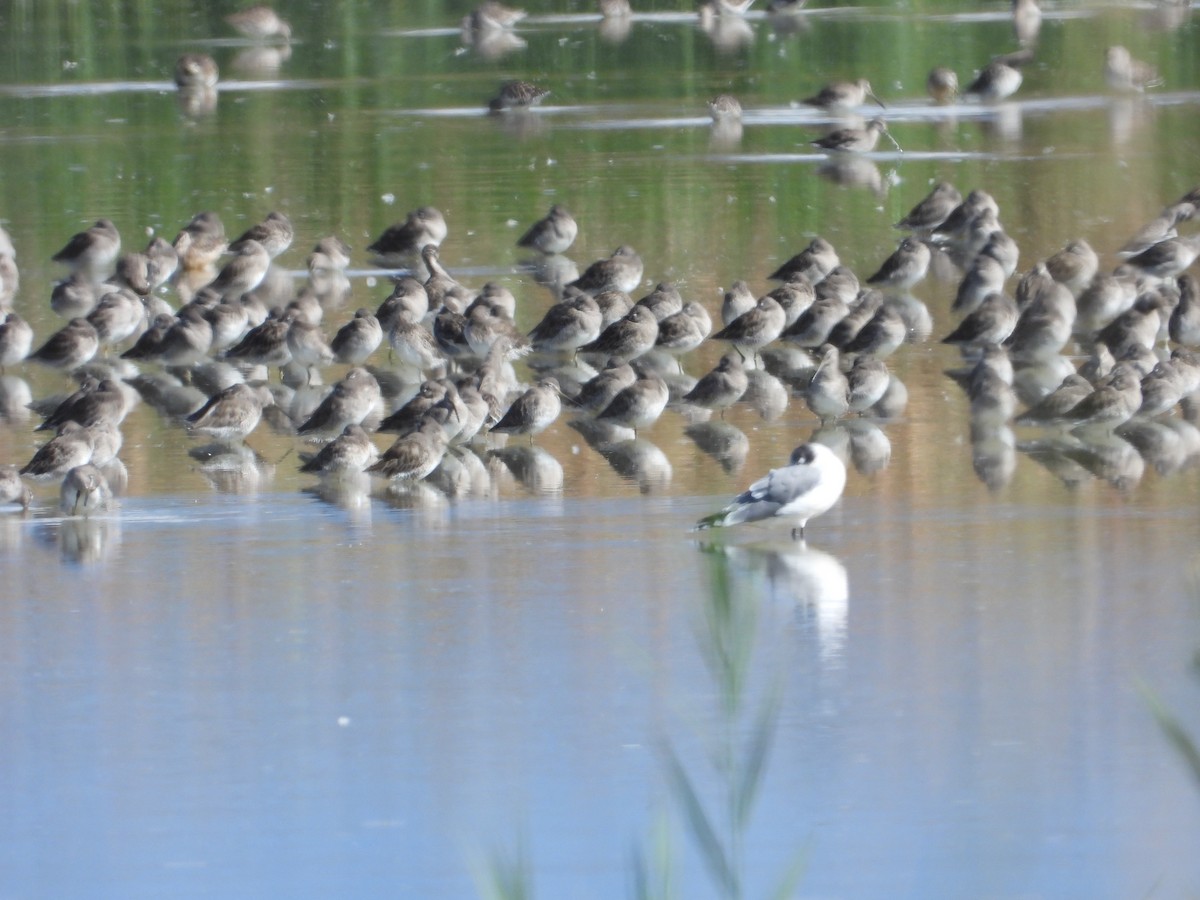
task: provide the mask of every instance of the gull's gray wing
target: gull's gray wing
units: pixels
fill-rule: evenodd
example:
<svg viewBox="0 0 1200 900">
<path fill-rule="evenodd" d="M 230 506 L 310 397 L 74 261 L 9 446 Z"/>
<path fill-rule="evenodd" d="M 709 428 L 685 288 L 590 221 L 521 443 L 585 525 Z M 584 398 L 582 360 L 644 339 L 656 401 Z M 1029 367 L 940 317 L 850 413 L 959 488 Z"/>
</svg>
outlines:
<svg viewBox="0 0 1200 900">
<path fill-rule="evenodd" d="M 724 519 L 724 524 L 734 524 L 759 520 L 776 515 L 780 508 L 811 491 L 819 482 L 820 474 L 815 467 L 796 465 L 773 470 L 753 484 L 727 507 L 727 514 Z"/>
</svg>

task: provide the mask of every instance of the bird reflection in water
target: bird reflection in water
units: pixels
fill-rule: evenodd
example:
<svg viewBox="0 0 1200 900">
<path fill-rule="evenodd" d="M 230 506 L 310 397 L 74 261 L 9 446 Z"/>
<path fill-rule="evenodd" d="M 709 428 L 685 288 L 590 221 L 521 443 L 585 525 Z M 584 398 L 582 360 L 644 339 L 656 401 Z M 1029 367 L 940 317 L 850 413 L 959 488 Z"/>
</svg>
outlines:
<svg viewBox="0 0 1200 900">
<path fill-rule="evenodd" d="M 563 491 L 564 477 L 564 470 L 556 458 L 542 447 L 517 444 L 494 449 L 489 452 L 489 458 L 499 461 L 516 480 L 530 492 L 537 495 L 559 494 Z"/>
<path fill-rule="evenodd" d="M 849 580 L 846 568 L 835 555 L 808 546 L 807 542 L 783 540 L 741 544 L 704 542 L 699 544 L 701 550 L 725 562 L 733 579 L 762 577 L 765 582 L 763 595 L 777 610 L 794 611 L 799 626 L 814 633 L 823 663 L 834 663 L 842 657 L 846 638 L 849 596 Z"/>
</svg>

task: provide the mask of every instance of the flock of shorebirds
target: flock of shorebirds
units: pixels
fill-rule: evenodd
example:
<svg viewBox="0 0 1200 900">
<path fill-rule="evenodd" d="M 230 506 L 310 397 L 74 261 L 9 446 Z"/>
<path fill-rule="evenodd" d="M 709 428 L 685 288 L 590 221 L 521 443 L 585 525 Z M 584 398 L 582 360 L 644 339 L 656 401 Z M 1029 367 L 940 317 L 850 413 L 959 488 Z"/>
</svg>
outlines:
<svg viewBox="0 0 1200 900">
<path fill-rule="evenodd" d="M 0 466 L 0 503 L 30 505 L 29 481 L 60 483 L 59 507 L 67 515 L 86 515 L 110 505 L 122 441 L 120 423 L 139 399 L 213 444 L 193 451 L 202 460 L 235 452 L 264 419 L 312 448 L 300 470 L 333 482 L 378 478 L 385 491 L 396 491 L 487 453 L 515 450 L 492 436 L 535 438 L 567 411 L 573 427 L 602 452 L 634 440 L 672 405 L 698 421 L 745 401 L 766 405 L 777 415 L 795 391 L 824 426 L 847 417 L 889 419 L 904 411 L 906 392 L 885 361 L 906 342 L 926 338 L 934 327 L 928 308 L 910 292 L 943 260 L 962 273 L 952 309 L 958 321 L 942 340 L 961 346 L 965 366 L 954 374 L 969 395 L 973 447 L 1012 447 L 1010 423 L 1044 426 L 1043 459 L 1098 455 L 1119 472 L 1124 448 L 1200 453 L 1200 432 L 1171 411 L 1189 405 L 1200 383 L 1200 299 L 1189 269 L 1200 252 L 1200 234 L 1177 232 L 1200 208 L 1200 188 L 1185 195 L 1132 235 L 1111 272 L 1082 238 L 1017 275 L 1019 253 L 990 194 L 941 183 L 897 224 L 908 235 L 864 281 L 840 262 L 836 247 L 819 237 L 766 277 L 780 285 L 757 297 L 744 280 L 730 285 L 717 316 L 667 282 L 642 295 L 644 268 L 637 251 L 625 244 L 580 272 L 564 257 L 579 231 L 571 212 L 556 204 L 517 241 L 539 261 L 529 267 L 557 299 L 527 334 L 517 327 L 515 294 L 495 281 L 474 289 L 457 281 L 438 256 L 449 224 L 433 206 L 414 210 L 365 249 L 375 263 L 397 272 L 387 298 L 327 331 L 324 315 L 346 296 L 351 249 L 335 236 L 314 245 L 302 287 L 273 263 L 295 239 L 289 218 L 276 211 L 232 241 L 216 213 L 198 213 L 170 242 L 156 236 L 142 252 L 125 253 L 116 225 L 105 218 L 71 238 L 53 258 L 70 272 L 51 292 L 51 306 L 67 323 L 41 339 L 12 307 L 20 283 L 13 242 L 0 228 L 0 370 L 37 363 L 73 375 L 79 390 L 55 403 L 32 403 L 52 437 L 21 465 Z M 803 524 L 838 501 L 847 475 L 841 456 L 814 442 L 797 448 L 788 465 L 769 474 L 701 527 L 779 516 Z M 828 88 L 809 101 L 832 109 L 861 106 L 874 96 L 866 80 Z M 680 359 L 711 340 L 729 347 L 715 368 L 696 380 L 684 374 Z M 252 10 L 265 34 L 288 37 L 286 23 Z M 1075 340 L 1091 350 L 1080 368 L 1061 354 Z M 512 365 L 522 357 L 536 378 L 523 386 Z M 843 137 L 828 146 L 849 151 L 869 149 Z M 871 147 L 884 125 L 875 119 L 865 127 Z M 382 453 L 371 434 L 396 435 Z M 714 100 L 714 117 L 736 100 Z M 1037 5 L 1016 0 L 1015 16 Z M 325 389 L 323 373 L 342 375 Z M 501 8 L 487 2 L 473 16 Z M 980 473 L 991 484 L 1004 472 Z"/>
</svg>

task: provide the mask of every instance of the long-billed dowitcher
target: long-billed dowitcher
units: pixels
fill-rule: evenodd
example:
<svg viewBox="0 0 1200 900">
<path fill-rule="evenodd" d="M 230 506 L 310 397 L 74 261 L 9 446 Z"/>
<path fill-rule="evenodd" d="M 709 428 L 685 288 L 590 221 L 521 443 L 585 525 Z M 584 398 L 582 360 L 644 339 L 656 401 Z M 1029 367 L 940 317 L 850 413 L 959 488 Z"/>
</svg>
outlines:
<svg viewBox="0 0 1200 900">
<path fill-rule="evenodd" d="M 817 93 L 802 100 L 803 104 L 820 108 L 830 111 L 842 111 L 855 109 L 863 105 L 868 98 L 883 108 L 887 108 L 872 89 L 868 80 L 864 78 L 853 81 L 842 81 L 832 82 L 822 87 Z"/>
<path fill-rule="evenodd" d="M 868 153 L 874 150 L 881 135 L 888 132 L 884 119 L 879 116 L 869 121 L 865 127 L 849 127 L 836 130 L 812 142 L 812 145 L 834 152 Z"/>
<path fill-rule="evenodd" d="M 256 428 L 262 417 L 264 401 L 260 391 L 244 383 L 236 383 L 216 394 L 197 410 L 185 418 L 190 430 L 209 435 L 222 442 L 241 441 Z"/>
<path fill-rule="evenodd" d="M 497 423 L 492 426 L 490 432 L 517 435 L 529 435 L 531 440 L 533 436 L 540 433 L 550 426 L 558 418 L 562 408 L 559 383 L 553 376 L 543 378 L 517 398 Z"/>
<path fill-rule="evenodd" d="M 448 226 L 442 212 L 433 206 L 423 206 L 408 213 L 404 221 L 390 226 L 366 249 L 377 260 L 386 265 L 403 264 L 410 255 L 418 253 L 427 245 L 440 246 L 448 234 Z"/>
<path fill-rule="evenodd" d="M 326 445 L 317 453 L 306 460 L 299 470 L 304 473 L 326 476 L 349 473 L 363 472 L 376 461 L 379 455 L 367 432 L 358 424 L 347 424 L 339 435 Z"/>
<path fill-rule="evenodd" d="M 120 252 L 121 244 L 120 235 L 114 223 L 108 219 L 104 218 L 98 220 L 89 228 L 72 236 L 68 243 L 52 257 L 53 261 L 65 264 L 73 271 L 85 271 L 95 276 L 105 273 L 114 263 Z"/>
<path fill-rule="evenodd" d="M 613 289 L 627 293 L 633 292 L 641 282 L 643 273 L 643 261 L 634 249 L 627 245 L 620 245 L 609 258 L 593 262 L 579 277 L 568 286 L 595 295 L 607 290 Z"/>
<path fill-rule="evenodd" d="M 554 204 L 543 218 L 534 223 L 518 240 L 517 246 L 534 249 L 548 255 L 564 253 L 574 241 L 578 233 L 578 224 L 569 211 L 561 204 Z"/>
<path fill-rule="evenodd" d="M 60 487 L 59 510 L 68 516 L 86 516 L 106 509 L 112 501 L 112 492 L 106 476 L 98 467 L 89 463 L 77 466 L 68 470 Z"/>
</svg>

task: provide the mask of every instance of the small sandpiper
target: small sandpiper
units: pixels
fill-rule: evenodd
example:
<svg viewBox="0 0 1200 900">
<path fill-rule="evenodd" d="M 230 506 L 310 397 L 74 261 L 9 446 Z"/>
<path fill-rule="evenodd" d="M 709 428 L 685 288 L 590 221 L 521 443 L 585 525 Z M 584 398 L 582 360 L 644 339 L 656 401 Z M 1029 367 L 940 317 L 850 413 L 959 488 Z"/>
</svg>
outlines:
<svg viewBox="0 0 1200 900">
<path fill-rule="evenodd" d="M 1016 302 L 1002 292 L 997 291 L 989 294 L 976 306 L 942 342 L 950 344 L 1000 344 L 1009 337 L 1016 325 L 1018 317 Z"/>
<path fill-rule="evenodd" d="M 587 294 L 580 294 L 551 306 L 541 320 L 528 335 L 534 350 L 540 352 L 574 352 L 599 337 L 602 323 L 602 314 L 594 298 Z"/>
<path fill-rule="evenodd" d="M 1162 83 L 1156 70 L 1152 65 L 1133 58 L 1127 48 L 1115 44 L 1107 49 L 1104 69 L 1106 81 L 1111 89 L 1121 92 L 1142 92 L 1148 88 Z"/>
<path fill-rule="evenodd" d="M 0 506 L 7 506 L 13 504 L 18 504 L 24 509 L 28 509 L 32 502 L 33 496 L 32 492 L 22 480 L 17 467 L 10 465 L 0 466 Z"/>
<path fill-rule="evenodd" d="M 462 28 L 475 31 L 481 31 L 511 29 L 515 24 L 525 18 L 527 14 L 524 9 L 509 7 L 493 0 L 486 0 L 467 15 L 462 21 Z"/>
</svg>

